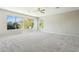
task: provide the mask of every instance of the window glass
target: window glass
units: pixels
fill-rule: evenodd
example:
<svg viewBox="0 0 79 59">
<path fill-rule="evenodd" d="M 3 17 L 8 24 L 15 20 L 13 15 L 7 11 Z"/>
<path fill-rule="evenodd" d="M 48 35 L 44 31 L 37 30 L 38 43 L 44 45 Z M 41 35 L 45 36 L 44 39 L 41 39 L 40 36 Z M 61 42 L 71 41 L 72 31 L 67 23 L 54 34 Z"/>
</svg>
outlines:
<svg viewBox="0 0 79 59">
<path fill-rule="evenodd" d="M 22 24 L 23 20 L 21 17 L 12 16 L 8 16 L 7 19 L 7 28 L 8 30 L 13 29 L 21 29 L 22 28 Z"/>
</svg>

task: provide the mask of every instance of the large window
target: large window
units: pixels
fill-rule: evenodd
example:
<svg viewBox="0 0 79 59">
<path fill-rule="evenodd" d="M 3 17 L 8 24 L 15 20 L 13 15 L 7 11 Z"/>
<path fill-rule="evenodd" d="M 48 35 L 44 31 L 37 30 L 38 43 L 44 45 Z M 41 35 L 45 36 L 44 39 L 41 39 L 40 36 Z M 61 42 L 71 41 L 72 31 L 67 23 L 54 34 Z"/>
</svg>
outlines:
<svg viewBox="0 0 79 59">
<path fill-rule="evenodd" d="M 42 20 L 29 18 L 23 19 L 22 17 L 12 16 L 7 16 L 7 28 L 8 30 L 15 29 L 25 29 L 32 30 L 41 31 L 44 27 L 44 21 Z"/>
<path fill-rule="evenodd" d="M 23 19 L 20 17 L 12 16 L 8 16 L 7 19 L 7 27 L 8 31 L 10 29 L 21 29 L 22 27 Z"/>
</svg>

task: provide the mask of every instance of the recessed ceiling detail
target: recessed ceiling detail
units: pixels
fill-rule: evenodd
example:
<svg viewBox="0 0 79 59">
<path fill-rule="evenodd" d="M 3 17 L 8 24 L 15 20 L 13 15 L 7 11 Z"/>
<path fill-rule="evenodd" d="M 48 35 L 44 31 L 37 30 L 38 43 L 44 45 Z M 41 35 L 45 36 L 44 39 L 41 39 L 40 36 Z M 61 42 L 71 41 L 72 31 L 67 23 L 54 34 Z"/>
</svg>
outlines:
<svg viewBox="0 0 79 59">
<path fill-rule="evenodd" d="M 48 15 L 53 15 L 62 13 L 71 11 L 78 10 L 79 8 L 77 7 L 4 7 L 0 8 L 3 9 L 11 11 L 20 13 L 32 16 L 39 17 L 45 16 Z"/>
</svg>

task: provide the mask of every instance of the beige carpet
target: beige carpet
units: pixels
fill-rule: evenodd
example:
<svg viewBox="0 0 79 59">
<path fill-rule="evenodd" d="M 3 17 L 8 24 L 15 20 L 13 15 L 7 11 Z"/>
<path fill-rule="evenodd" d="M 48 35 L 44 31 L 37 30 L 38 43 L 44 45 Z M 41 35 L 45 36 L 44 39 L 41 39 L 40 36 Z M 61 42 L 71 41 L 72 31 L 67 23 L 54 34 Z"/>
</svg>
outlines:
<svg viewBox="0 0 79 59">
<path fill-rule="evenodd" d="M 23 33 L 15 35 L 3 37 L 0 38 L 0 51 L 2 52 L 6 52 L 4 51 L 9 52 L 74 52 L 79 51 L 79 37 L 71 36 L 60 35 L 54 34 L 45 33 L 37 32 L 25 32 L 27 33 Z"/>
</svg>

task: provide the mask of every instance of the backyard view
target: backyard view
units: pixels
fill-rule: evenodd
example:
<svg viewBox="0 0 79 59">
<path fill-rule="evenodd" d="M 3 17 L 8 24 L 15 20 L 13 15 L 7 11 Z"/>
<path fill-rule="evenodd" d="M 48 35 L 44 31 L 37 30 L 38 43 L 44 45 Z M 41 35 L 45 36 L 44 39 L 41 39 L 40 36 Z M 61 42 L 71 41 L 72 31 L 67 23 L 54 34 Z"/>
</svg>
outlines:
<svg viewBox="0 0 79 59">
<path fill-rule="evenodd" d="M 22 18 L 14 16 L 8 16 L 7 19 L 8 23 L 7 24 L 7 29 L 20 29 L 21 27 L 22 21 L 23 23 Z"/>
<path fill-rule="evenodd" d="M 33 29 L 35 24 L 34 23 L 34 19 L 29 19 L 31 18 L 24 19 L 21 17 L 12 16 L 8 16 L 7 19 L 7 28 L 8 30 L 15 29 Z M 37 27 L 38 29 L 36 30 L 40 30 L 44 28 L 44 21 L 42 20 L 37 21 L 36 19 L 37 23 L 36 25 L 39 25 Z"/>
</svg>

